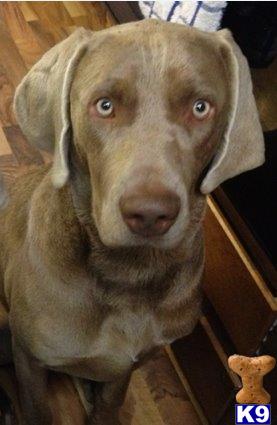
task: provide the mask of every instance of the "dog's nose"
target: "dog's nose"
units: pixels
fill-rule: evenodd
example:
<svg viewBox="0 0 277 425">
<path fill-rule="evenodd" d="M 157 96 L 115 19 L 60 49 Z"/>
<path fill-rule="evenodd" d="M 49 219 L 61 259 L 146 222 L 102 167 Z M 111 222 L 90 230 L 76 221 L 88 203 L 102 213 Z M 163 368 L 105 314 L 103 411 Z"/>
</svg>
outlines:
<svg viewBox="0 0 277 425">
<path fill-rule="evenodd" d="M 122 216 L 124 221 L 132 232 L 147 237 L 156 236 L 165 234 L 174 223 L 179 213 L 181 204 L 179 196 L 173 192 L 165 189 L 163 190 L 149 191 L 141 189 L 143 190 L 137 190 L 133 193 L 126 194 L 121 197 L 119 204 Z"/>
</svg>

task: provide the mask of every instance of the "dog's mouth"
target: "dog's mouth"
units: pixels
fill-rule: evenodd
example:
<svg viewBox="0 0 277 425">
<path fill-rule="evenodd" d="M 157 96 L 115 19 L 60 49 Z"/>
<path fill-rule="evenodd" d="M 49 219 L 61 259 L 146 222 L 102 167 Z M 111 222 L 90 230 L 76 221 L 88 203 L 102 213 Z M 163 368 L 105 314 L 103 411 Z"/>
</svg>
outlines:
<svg viewBox="0 0 277 425">
<path fill-rule="evenodd" d="M 169 250 L 174 249 L 181 243 L 182 239 L 182 232 L 180 231 L 169 232 L 158 234 L 150 228 L 146 228 L 139 233 L 131 232 L 128 228 L 126 238 L 119 242 L 118 247 L 130 247 L 147 248 L 145 247 L 165 250 Z"/>
<path fill-rule="evenodd" d="M 182 237 L 183 232 L 168 232 L 164 234 L 157 234 L 150 229 L 147 228 L 138 234 L 130 231 L 130 230 L 125 228 L 126 232 L 116 237 L 116 235 L 112 236 L 112 232 L 109 233 L 107 237 L 98 232 L 98 235 L 103 245 L 107 247 L 112 249 L 153 248 L 164 251 L 174 249 L 180 244 L 183 238 Z"/>
</svg>

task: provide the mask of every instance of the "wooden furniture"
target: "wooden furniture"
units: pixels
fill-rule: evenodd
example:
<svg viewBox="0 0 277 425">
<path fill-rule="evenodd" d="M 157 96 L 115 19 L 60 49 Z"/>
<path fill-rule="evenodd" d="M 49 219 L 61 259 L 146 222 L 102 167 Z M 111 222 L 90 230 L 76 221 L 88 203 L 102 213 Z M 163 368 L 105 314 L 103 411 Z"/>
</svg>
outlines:
<svg viewBox="0 0 277 425">
<path fill-rule="evenodd" d="M 206 244 L 206 267 L 204 283 L 204 289 L 206 297 L 204 308 L 204 314 L 199 324 L 191 335 L 174 343 L 172 349 L 181 370 L 186 378 L 189 387 L 195 398 L 195 404 L 210 425 L 234 425 L 234 411 L 235 395 L 241 385 L 239 378 L 230 371 L 227 364 L 227 358 L 232 354 L 237 353 L 249 356 L 253 356 L 258 353 L 276 355 L 273 351 L 277 348 L 273 327 L 277 317 L 277 301 L 263 277 L 258 271 L 237 236 L 214 200 L 211 197 L 208 201 L 208 209 L 205 222 Z M 265 379 L 265 387 L 272 396 L 272 417 L 277 418 L 276 412 L 277 398 L 277 371 L 273 370 Z M 269 348 L 266 347 L 266 343 L 265 338 L 269 341 Z"/>
</svg>

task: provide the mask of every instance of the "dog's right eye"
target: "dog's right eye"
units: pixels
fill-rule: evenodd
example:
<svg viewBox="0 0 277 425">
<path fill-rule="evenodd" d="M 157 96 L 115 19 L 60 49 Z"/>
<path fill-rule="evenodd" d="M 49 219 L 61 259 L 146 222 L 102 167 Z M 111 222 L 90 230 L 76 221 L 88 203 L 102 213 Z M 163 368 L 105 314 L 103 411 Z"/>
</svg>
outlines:
<svg viewBox="0 0 277 425">
<path fill-rule="evenodd" d="M 198 120 L 202 120 L 208 117 L 211 107 L 210 103 L 204 100 L 200 99 L 195 102 L 193 106 L 193 113 L 194 117 L 198 119 Z"/>
<path fill-rule="evenodd" d="M 103 117 L 109 117 L 113 114 L 114 110 L 114 107 L 112 101 L 108 98 L 102 98 L 98 100 L 95 106 L 96 106 L 96 109 L 99 115 Z"/>
</svg>

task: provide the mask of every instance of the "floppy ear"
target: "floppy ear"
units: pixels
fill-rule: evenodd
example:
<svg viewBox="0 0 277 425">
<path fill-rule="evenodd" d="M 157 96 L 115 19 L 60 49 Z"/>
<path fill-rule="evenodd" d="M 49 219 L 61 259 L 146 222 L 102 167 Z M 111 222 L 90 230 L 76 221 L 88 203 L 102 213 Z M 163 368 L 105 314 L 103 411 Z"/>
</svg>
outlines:
<svg viewBox="0 0 277 425">
<path fill-rule="evenodd" d="M 221 145 L 213 160 L 203 181 L 200 188 L 202 193 L 208 194 L 224 181 L 243 172 L 257 167 L 263 164 L 264 160 L 264 142 L 262 130 L 259 119 L 256 105 L 252 90 L 252 84 L 250 72 L 246 59 L 237 45 L 234 41 L 231 34 L 228 30 L 220 30 L 216 34 L 221 44 L 221 50 L 226 68 L 228 77 L 230 100 L 228 122 Z"/>
<path fill-rule="evenodd" d="M 91 36 L 92 32 L 83 29 L 79 29 L 66 39 L 47 52 L 40 60 L 29 72 L 18 87 L 16 91 L 14 104 L 16 116 L 19 124 L 29 143 L 37 147 L 54 153 L 54 161 L 52 169 L 52 180 L 55 187 L 62 187 L 66 182 L 69 176 L 68 161 L 68 149 L 70 138 L 71 129 L 70 120 L 70 93 L 71 85 L 77 65 L 87 49 L 88 41 Z"/>
</svg>

